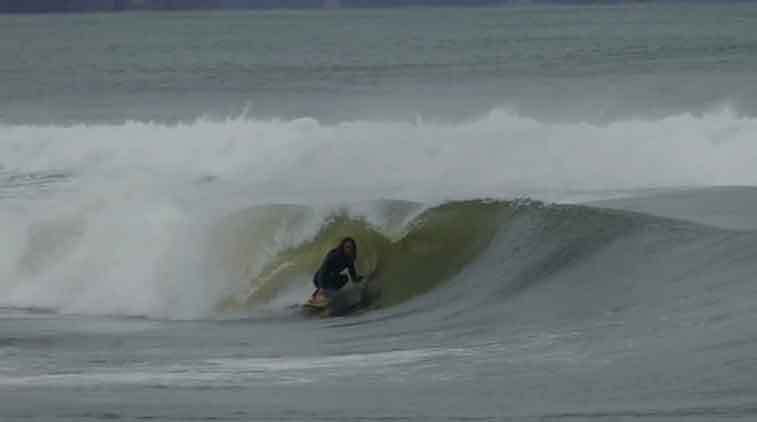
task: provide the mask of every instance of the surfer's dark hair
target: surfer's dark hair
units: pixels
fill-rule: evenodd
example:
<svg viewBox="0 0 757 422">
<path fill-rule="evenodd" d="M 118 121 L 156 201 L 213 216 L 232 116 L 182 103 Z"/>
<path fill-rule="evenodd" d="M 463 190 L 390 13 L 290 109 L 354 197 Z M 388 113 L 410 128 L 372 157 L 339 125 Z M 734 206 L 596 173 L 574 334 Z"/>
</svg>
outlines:
<svg viewBox="0 0 757 422">
<path fill-rule="evenodd" d="M 352 243 L 353 247 L 353 258 L 357 261 L 358 251 L 357 243 L 354 238 L 350 237 L 343 237 L 339 243 L 338 247 L 341 253 L 342 252 L 344 251 L 344 245 L 349 242 Z"/>
</svg>

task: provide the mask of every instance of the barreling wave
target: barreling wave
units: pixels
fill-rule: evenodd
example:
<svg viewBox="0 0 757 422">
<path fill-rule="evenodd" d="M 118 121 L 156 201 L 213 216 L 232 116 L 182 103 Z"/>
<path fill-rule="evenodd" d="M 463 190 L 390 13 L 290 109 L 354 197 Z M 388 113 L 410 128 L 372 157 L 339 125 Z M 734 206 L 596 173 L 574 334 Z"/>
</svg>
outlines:
<svg viewBox="0 0 757 422">
<path fill-rule="evenodd" d="M 502 303 L 536 286 L 553 281 L 588 263 L 593 266 L 582 273 L 583 284 L 599 283 L 597 292 L 628 275 L 621 272 L 613 273 L 624 259 L 630 261 L 626 265 L 649 266 L 646 247 L 658 249 L 662 255 L 691 242 L 709 243 L 714 238 L 728 238 L 731 233 L 711 227 L 635 213 L 571 205 L 548 205 L 531 201 L 475 201 L 450 202 L 415 213 L 417 203 L 382 201 L 383 206 L 396 212 L 406 221 L 401 231 L 392 231 L 344 213 L 332 214 L 310 238 L 271 255 L 269 260 L 248 278 L 243 289 L 223 303 L 222 310 L 253 309 L 294 288 L 310 285 L 310 277 L 327 251 L 346 235 L 358 238 L 360 252 L 358 266 L 363 272 L 374 273 L 371 283 L 373 299 L 371 307 L 378 308 L 399 304 L 434 290 L 455 292 L 448 300 L 488 294 L 487 300 Z M 305 207 L 264 207 L 249 212 L 245 226 L 253 227 L 251 216 L 276 216 L 275 227 L 293 226 L 309 212 Z M 249 248 L 240 239 L 262 239 L 251 231 L 246 233 L 226 228 L 238 236 L 236 241 L 225 245 L 235 251 L 224 266 L 230 268 L 254 254 L 255 247 Z M 688 271 L 689 262 L 683 262 L 674 271 Z M 607 256 L 603 261 L 596 261 L 596 256 Z M 618 287 L 621 291 L 627 287 L 622 281 Z M 570 275 L 565 278 L 574 283 L 574 276 Z"/>
<path fill-rule="evenodd" d="M 752 232 L 735 232 L 687 222 L 629 212 L 574 205 L 549 205 L 532 201 L 471 200 L 446 202 L 432 208 L 414 202 L 381 200 L 333 209 L 293 205 L 257 206 L 233 213 L 203 228 L 208 233 L 185 242 L 168 242 L 174 254 L 161 256 L 163 268 L 150 268 L 149 277 L 136 280 L 112 278 L 93 285 L 85 278 L 73 278 L 64 264 L 81 264 L 81 248 L 88 236 L 87 221 L 79 218 L 39 227 L 20 255 L 17 283 L 6 298 L 9 306 L 31 306 L 65 312 L 126 314 L 171 318 L 191 318 L 252 312 L 283 304 L 285 308 L 301 302 L 312 288 L 312 275 L 326 252 L 345 236 L 355 237 L 359 245 L 358 270 L 371 276 L 372 308 L 386 308 L 432 294 L 434 306 L 454 303 L 456 307 L 477 308 L 485 304 L 498 306 L 545 285 L 567 286 L 580 285 L 580 291 L 602 303 L 625 292 L 656 289 L 654 282 L 669 283 L 679 278 L 684 279 L 703 262 L 709 262 L 711 270 L 730 271 L 731 255 L 757 255 L 757 240 Z M 184 263 L 183 277 L 172 277 L 169 270 Z M 69 279 L 51 279 L 56 274 L 68 275 Z M 184 256 L 187 246 L 195 254 Z M 141 246 L 152 254 L 151 245 Z"/>
<path fill-rule="evenodd" d="M 511 213 L 514 208 L 507 202 L 466 201 L 447 203 L 424 211 L 414 216 L 399 232 L 383 229 L 363 219 L 340 213 L 328 217 L 313 238 L 275 255 L 260 272 L 251 277 L 248 290 L 225 303 L 226 309 L 245 304 L 258 304 L 270 299 L 296 282 L 307 282 L 325 254 L 347 235 L 358 239 L 359 251 L 357 266 L 362 273 L 369 275 L 371 285 L 378 289 L 373 306 L 380 307 L 399 303 L 430 290 L 461 270 L 487 247 L 499 226 Z M 300 207 L 264 207 L 254 211 L 248 218 L 248 223 L 253 219 L 269 220 L 275 214 L 276 224 L 290 224 L 302 218 L 307 209 Z M 237 237 L 231 260 L 224 265 L 233 266 L 233 260 L 242 259 L 236 262 L 250 262 L 244 257 L 254 255 L 254 246 L 249 249 L 239 249 L 251 246 Z M 419 205 L 407 202 L 383 201 L 383 205 L 401 216 L 406 216 L 416 210 Z M 250 241 L 261 233 L 246 233 Z M 270 231 L 274 225 L 263 225 Z"/>
</svg>

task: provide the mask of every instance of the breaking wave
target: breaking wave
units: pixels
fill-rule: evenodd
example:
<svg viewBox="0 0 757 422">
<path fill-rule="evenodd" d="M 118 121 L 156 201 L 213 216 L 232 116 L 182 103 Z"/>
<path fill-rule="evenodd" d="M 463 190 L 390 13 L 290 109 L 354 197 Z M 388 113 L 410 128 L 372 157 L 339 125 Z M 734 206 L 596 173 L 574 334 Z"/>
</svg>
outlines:
<svg viewBox="0 0 757 422">
<path fill-rule="evenodd" d="M 610 197 L 638 189 L 659 189 L 683 186 L 757 184 L 757 146 L 753 141 L 757 121 L 727 111 L 698 116 L 686 114 L 655 120 L 627 120 L 600 125 L 541 122 L 497 109 L 479 119 L 457 124 L 418 121 L 414 123 L 357 121 L 327 126 L 312 119 L 261 121 L 243 117 L 221 121 L 200 120 L 178 126 L 133 121 L 121 125 L 3 126 L 0 134 L 0 227 L 8 250 L 0 256 L 0 305 L 41 308 L 67 313 L 137 315 L 164 318 L 202 318 L 230 311 L 247 311 L 282 300 L 291 304 L 301 300 L 321 256 L 344 234 L 359 238 L 362 268 L 374 272 L 382 291 L 376 307 L 400 304 L 434 290 L 474 282 L 517 291 L 637 235 L 641 227 L 659 226 L 671 231 L 670 242 L 680 234 L 671 222 L 630 213 L 577 206 L 549 205 L 507 200 L 522 196 L 555 201 Z M 686 228 L 706 238 L 716 235 L 702 229 Z M 475 283 L 461 294 L 487 290 Z M 518 265 L 493 272 L 503 261 Z"/>
</svg>

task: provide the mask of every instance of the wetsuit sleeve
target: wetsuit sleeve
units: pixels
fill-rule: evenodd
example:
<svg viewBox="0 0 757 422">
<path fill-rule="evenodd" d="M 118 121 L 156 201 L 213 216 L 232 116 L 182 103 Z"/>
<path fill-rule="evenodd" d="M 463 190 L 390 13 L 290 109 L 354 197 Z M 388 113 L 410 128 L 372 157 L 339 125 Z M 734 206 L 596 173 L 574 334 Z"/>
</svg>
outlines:
<svg viewBox="0 0 757 422">
<path fill-rule="evenodd" d="M 350 277 L 353 282 L 357 282 L 358 280 L 354 264 L 354 261 L 350 261 L 352 262 L 349 262 L 348 267 L 347 266 L 350 276 Z"/>
</svg>

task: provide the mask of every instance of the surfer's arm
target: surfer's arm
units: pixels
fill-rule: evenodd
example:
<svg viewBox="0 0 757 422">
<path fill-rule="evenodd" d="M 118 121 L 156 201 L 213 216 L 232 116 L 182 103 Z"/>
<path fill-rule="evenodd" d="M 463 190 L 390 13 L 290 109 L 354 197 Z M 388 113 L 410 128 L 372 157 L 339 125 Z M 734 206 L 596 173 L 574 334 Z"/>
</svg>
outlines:
<svg viewBox="0 0 757 422">
<path fill-rule="evenodd" d="M 326 274 L 333 273 L 335 265 L 339 265 L 335 263 L 336 257 L 335 250 L 332 250 L 327 253 L 322 262 L 320 266 L 316 272 L 314 276 L 314 281 L 317 286 L 321 286 L 323 279 Z"/>
<path fill-rule="evenodd" d="M 353 282 L 358 282 L 362 281 L 363 277 L 357 275 L 355 267 L 353 262 L 348 265 L 348 269 L 350 277 Z"/>
</svg>

